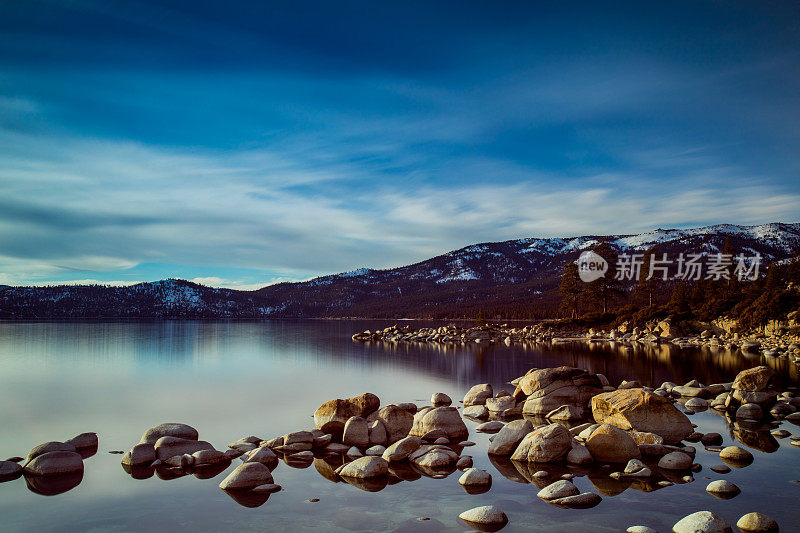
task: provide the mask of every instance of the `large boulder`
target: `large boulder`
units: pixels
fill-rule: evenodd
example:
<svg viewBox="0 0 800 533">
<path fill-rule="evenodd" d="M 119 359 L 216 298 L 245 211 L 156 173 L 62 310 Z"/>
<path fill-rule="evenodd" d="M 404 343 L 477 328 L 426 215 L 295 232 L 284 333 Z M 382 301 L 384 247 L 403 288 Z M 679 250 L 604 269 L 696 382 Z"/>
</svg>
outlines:
<svg viewBox="0 0 800 533">
<path fill-rule="evenodd" d="M 659 395 L 648 392 L 640 388 L 618 390 L 597 395 L 591 399 L 592 414 L 596 422 L 603 424 L 611 424 L 625 430 L 633 430 L 652 433 L 659 435 L 669 444 L 677 444 L 688 436 L 694 431 L 691 423 L 687 416 L 681 412 L 667 399 Z"/>
<path fill-rule="evenodd" d="M 342 443 L 360 448 L 364 448 L 368 446 L 370 442 L 369 433 L 369 424 L 365 418 L 358 416 L 350 418 L 345 424 L 343 431 Z"/>
<path fill-rule="evenodd" d="M 163 461 L 171 457 L 178 455 L 190 454 L 202 450 L 213 450 L 214 448 L 211 444 L 205 441 L 191 440 L 169 436 L 159 438 L 156 442 L 154 446 L 157 458 Z"/>
<path fill-rule="evenodd" d="M 488 454 L 495 455 L 506 456 L 511 455 L 525 436 L 533 431 L 533 425 L 528 419 L 518 419 L 510 422 L 503 427 L 493 438 L 488 447 Z"/>
<path fill-rule="evenodd" d="M 493 396 L 493 387 L 489 384 L 479 384 L 472 387 L 466 394 L 463 401 L 464 407 L 468 407 L 474 405 L 485 405 L 487 399 Z"/>
<path fill-rule="evenodd" d="M 163 423 L 145 431 L 139 443 L 154 443 L 159 439 L 163 437 L 168 436 L 191 440 L 197 440 L 199 437 L 198 431 L 194 428 L 188 425 L 180 423 Z"/>
<path fill-rule="evenodd" d="M 344 465 L 338 472 L 340 476 L 345 478 L 368 479 L 383 476 L 388 474 L 389 469 L 387 461 L 380 457 L 372 456 L 365 456 Z"/>
<path fill-rule="evenodd" d="M 73 451 L 52 451 L 38 455 L 24 465 L 24 473 L 29 476 L 61 476 L 82 473 L 84 468 L 82 457 L 77 453 Z"/>
<path fill-rule="evenodd" d="M 366 417 L 378 409 L 380 405 L 380 401 L 378 397 L 371 393 L 365 393 L 357 397 L 346 399 L 337 399 L 331 400 L 323 404 L 315 411 L 314 416 L 315 427 L 327 433 L 339 435 L 343 432 L 344 426 L 347 420 L 355 416 Z"/>
<path fill-rule="evenodd" d="M 594 430 L 586 441 L 586 447 L 596 461 L 603 462 L 626 463 L 631 459 L 641 459 L 641 453 L 638 446 L 630 435 L 617 427 L 607 424 L 602 424 Z"/>
<path fill-rule="evenodd" d="M 442 430 L 450 441 L 454 441 L 468 437 L 468 430 L 462 419 L 460 414 L 455 407 L 438 407 L 430 410 L 420 410 L 413 418 L 413 426 L 409 434 L 413 436 L 423 437 L 426 433 L 435 430 Z"/>
<path fill-rule="evenodd" d="M 564 458 L 572 447 L 572 437 L 564 425 L 557 424 L 549 424 L 525 436 L 511 456 L 511 460 L 526 462 L 546 463 L 558 461 Z"/>
<path fill-rule="evenodd" d="M 273 478 L 268 467 L 259 462 L 247 462 L 238 466 L 225 478 L 220 482 L 219 487 L 224 490 L 249 490 L 261 485 L 273 483 Z"/>
<path fill-rule="evenodd" d="M 380 421 L 383 425 L 385 430 L 387 443 L 391 444 L 409 435 L 411 429 L 416 415 L 412 415 L 409 411 L 393 404 L 390 404 L 372 413 L 368 418 L 368 422 Z"/>
<path fill-rule="evenodd" d="M 523 407 L 523 413 L 537 415 L 544 415 L 564 405 L 574 405 L 582 409 L 586 407 L 591 397 L 603 391 L 601 380 L 598 376 L 577 368 L 564 366 L 556 368 L 548 368 L 531 371 L 520 379 L 514 394 L 515 398 L 527 398 Z"/>
<path fill-rule="evenodd" d="M 750 403 L 757 404 L 768 407 L 775 403 L 777 393 L 773 385 L 774 371 L 770 368 L 766 366 L 761 366 L 741 371 L 736 377 L 732 385 L 732 389 L 731 394 L 734 400 L 742 404 Z"/>
</svg>

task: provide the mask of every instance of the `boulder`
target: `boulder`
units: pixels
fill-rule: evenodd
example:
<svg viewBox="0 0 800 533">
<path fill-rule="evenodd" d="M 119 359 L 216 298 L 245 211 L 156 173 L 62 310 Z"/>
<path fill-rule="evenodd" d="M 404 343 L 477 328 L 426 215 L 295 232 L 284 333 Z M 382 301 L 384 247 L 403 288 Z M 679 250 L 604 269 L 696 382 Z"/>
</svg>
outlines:
<svg viewBox="0 0 800 533">
<path fill-rule="evenodd" d="M 371 456 L 365 456 L 344 465 L 337 473 L 342 477 L 348 477 L 358 479 L 369 479 L 387 475 L 389 470 L 388 462 L 381 457 Z"/>
<path fill-rule="evenodd" d="M 639 448 L 631 437 L 624 431 L 612 425 L 604 423 L 594 430 L 586 441 L 586 446 L 595 461 L 621 463 L 626 463 L 631 459 L 641 459 L 641 454 Z"/>
<path fill-rule="evenodd" d="M 541 489 L 537 494 L 538 497 L 546 501 L 577 495 L 580 493 L 579 489 L 569 480 L 565 480 L 561 479 Z"/>
<path fill-rule="evenodd" d="M 263 464 L 273 471 L 277 465 L 279 460 L 277 455 L 268 447 L 260 447 L 245 455 L 244 462 L 258 462 Z M 214 451 L 208 450 L 197 452 L 194 453 L 195 457 L 204 459 L 209 458 L 215 458 Z"/>
<path fill-rule="evenodd" d="M 24 474 L 28 476 L 60 476 L 83 473 L 84 466 L 82 458 L 76 451 L 50 451 L 36 456 L 25 464 L 24 468 Z"/>
<path fill-rule="evenodd" d="M 625 477 L 646 478 L 652 476 L 652 471 L 643 463 L 637 459 L 631 459 L 626 465 L 623 474 Z"/>
<path fill-rule="evenodd" d="M 492 480 L 491 476 L 487 471 L 475 468 L 467 468 L 458 480 L 461 485 L 466 487 L 491 485 Z"/>
<path fill-rule="evenodd" d="M 691 467 L 693 459 L 685 453 L 680 451 L 674 451 L 663 456 L 658 463 L 659 468 L 670 470 L 683 470 L 688 469 Z"/>
<path fill-rule="evenodd" d="M 416 415 L 412 415 L 409 411 L 400 408 L 396 405 L 390 404 L 371 414 L 368 418 L 369 421 L 380 421 L 384 426 L 387 437 L 387 443 L 391 444 L 409 435 L 409 432 L 412 428 L 416 416 L 419 416 L 420 410 Z"/>
<path fill-rule="evenodd" d="M 375 445 L 370 447 L 365 451 L 365 455 L 374 456 L 382 456 L 386 449 L 384 446 L 380 445 Z"/>
<path fill-rule="evenodd" d="M 736 410 L 735 417 L 738 419 L 751 419 L 760 420 L 763 416 L 763 411 L 760 405 L 756 403 L 744 403 Z"/>
<path fill-rule="evenodd" d="M 350 418 L 344 425 L 342 443 L 348 445 L 364 448 L 370 444 L 369 428 L 369 424 L 365 418 L 358 416 Z M 379 420 L 374 421 L 381 423 Z"/>
<path fill-rule="evenodd" d="M 431 398 L 431 404 L 435 406 L 448 406 L 452 404 L 452 399 L 447 395 L 443 393 L 439 392 L 440 393 L 434 393 Z"/>
<path fill-rule="evenodd" d="M 773 370 L 766 366 L 759 366 L 739 372 L 730 387 L 735 390 L 762 391 L 767 389 L 771 384 L 775 374 Z"/>
<path fill-rule="evenodd" d="M 194 459 L 193 464 L 196 465 L 214 465 L 226 463 L 230 463 L 232 459 L 224 452 L 217 450 L 200 450 L 192 454 Z M 274 459 L 274 463 L 276 466 L 278 460 L 276 455 L 268 448 L 260 448 L 250 453 L 250 457 L 263 451 L 270 454 Z M 264 462 L 260 460 L 261 455 L 258 462 Z M 246 461 L 251 461 L 251 459 L 246 459 Z"/>
<path fill-rule="evenodd" d="M 491 433 L 495 433 L 499 431 L 503 428 L 505 424 L 500 421 L 495 420 L 493 421 L 487 422 L 480 424 L 475 428 L 477 432 Z"/>
<path fill-rule="evenodd" d="M 499 455 L 504 456 L 511 455 L 518 446 L 525 436 L 533 431 L 533 425 L 528 419 L 521 419 L 512 421 L 505 425 L 493 438 L 488 447 L 488 453 L 494 455 Z"/>
<path fill-rule="evenodd" d="M 96 449 L 98 447 L 99 443 L 97 434 L 93 432 L 87 432 L 78 435 L 64 442 L 72 445 L 77 449 L 88 449 L 92 448 Z"/>
<path fill-rule="evenodd" d="M 489 384 L 480 384 L 472 387 L 466 394 L 463 400 L 464 407 L 467 407 L 475 405 L 485 405 L 486 399 L 493 396 L 493 387 Z"/>
<path fill-rule="evenodd" d="M 238 466 L 225 478 L 220 482 L 219 487 L 224 490 L 248 490 L 264 484 L 272 484 L 274 480 L 269 469 L 263 464 L 259 462 L 247 462 Z"/>
<path fill-rule="evenodd" d="M 486 408 L 491 412 L 497 413 L 501 413 L 506 410 L 515 407 L 517 401 L 511 396 L 501 396 L 503 397 L 491 398 L 487 398 L 485 404 Z"/>
<path fill-rule="evenodd" d="M 463 414 L 471 418 L 480 419 L 486 418 L 489 416 L 489 412 L 485 405 L 472 405 L 463 409 Z"/>
<path fill-rule="evenodd" d="M 22 474 L 23 470 L 22 466 L 16 462 L 12 461 L 0 461 L 0 482 L 8 481 L 19 478 Z"/>
<path fill-rule="evenodd" d="M 386 432 L 386 428 L 380 420 L 375 420 L 369 423 L 369 443 L 373 445 L 378 445 L 385 446 L 388 442 L 388 437 Z"/>
<path fill-rule="evenodd" d="M 741 491 L 738 486 L 731 482 L 726 480 L 715 480 L 708 484 L 705 491 L 722 499 L 728 499 L 738 495 Z"/>
<path fill-rule="evenodd" d="M 347 399 L 339 399 L 331 400 L 323 404 L 315 411 L 314 416 L 315 427 L 327 433 L 339 435 L 343 432 L 344 424 L 351 418 L 355 416 L 366 417 L 378 409 L 380 405 L 380 400 L 376 395 L 369 393 L 365 393 L 359 396 Z"/>
<path fill-rule="evenodd" d="M 753 455 L 748 451 L 738 446 L 729 446 L 722 449 L 719 455 L 722 460 L 729 464 L 732 464 L 737 466 L 741 464 L 743 465 L 752 463 L 753 459 Z"/>
<path fill-rule="evenodd" d="M 681 412 L 666 398 L 640 389 L 626 389 L 600 394 L 592 398 L 591 402 L 592 414 L 596 422 L 614 425 L 622 429 L 654 433 L 662 437 L 667 444 L 677 444 L 694 431 L 691 423 L 686 415 Z"/>
<path fill-rule="evenodd" d="M 575 405 L 563 405 L 545 414 L 547 419 L 553 421 L 565 421 L 580 420 L 583 416 L 583 408 Z"/>
<path fill-rule="evenodd" d="M 566 461 L 568 464 L 579 465 L 587 464 L 593 462 L 593 458 L 587 448 L 573 439 L 572 442 L 572 446 L 566 457 Z"/>
<path fill-rule="evenodd" d="M 454 466 L 458 460 L 459 456 L 452 450 L 446 446 L 440 445 L 424 445 L 410 454 L 408 457 L 409 462 L 421 468 L 425 471 L 435 471 L 449 468 Z"/>
<path fill-rule="evenodd" d="M 157 459 L 163 460 L 176 455 L 192 454 L 197 451 L 204 450 L 213 450 L 214 448 L 211 444 L 205 441 L 191 440 L 170 436 L 166 436 L 158 439 L 154 444 Z"/>
<path fill-rule="evenodd" d="M 568 430 L 560 424 L 550 424 L 528 434 L 524 437 L 510 458 L 514 461 L 544 463 L 558 461 L 564 458 L 572 448 L 572 438 Z"/>
<path fill-rule="evenodd" d="M 579 494 L 551 500 L 548 503 L 561 507 L 583 509 L 593 507 L 597 505 L 602 501 L 602 497 L 595 493 L 589 492 Z"/>
<path fill-rule="evenodd" d="M 407 458 L 410 454 L 418 449 L 422 445 L 422 440 L 418 437 L 410 436 L 402 439 L 389 446 L 382 454 L 383 459 L 389 462 L 398 462 Z"/>
<path fill-rule="evenodd" d="M 732 533 L 731 527 L 720 517 L 709 511 L 699 511 L 685 517 L 676 523 L 673 527 L 673 533 Z"/>
<path fill-rule="evenodd" d="M 145 431 L 139 443 L 150 443 L 154 444 L 159 439 L 167 436 L 180 438 L 188 440 L 198 440 L 199 436 L 198 431 L 194 428 L 188 425 L 180 423 L 163 423 Z"/>
<path fill-rule="evenodd" d="M 469 525 L 475 524 L 482 526 L 501 526 L 507 523 L 508 519 L 504 512 L 499 508 L 495 506 L 481 506 L 462 512 L 458 517 Z M 486 530 L 479 527 L 475 529 Z"/>
<path fill-rule="evenodd" d="M 744 515 L 738 520 L 736 524 L 738 528 L 744 532 L 751 533 L 777 533 L 779 529 L 777 522 L 768 516 L 758 512 L 752 512 Z"/>
<path fill-rule="evenodd" d="M 443 430 L 448 438 L 453 441 L 462 439 L 468 437 L 468 431 L 457 409 L 453 407 L 440 407 L 425 411 L 421 411 L 414 415 L 413 422 L 413 426 L 409 434 L 415 436 L 421 437 L 430 431 L 437 429 Z"/>
<path fill-rule="evenodd" d="M 29 452 L 28 457 L 29 461 L 40 455 L 51 452 L 59 451 L 72 452 L 76 452 L 77 450 L 73 444 L 56 441 L 51 441 L 36 446 Z"/>
<path fill-rule="evenodd" d="M 128 452 L 123 455 L 121 462 L 125 465 L 135 466 L 148 465 L 152 464 L 156 459 L 156 455 L 155 448 L 153 443 L 141 443 L 136 445 Z"/>
</svg>

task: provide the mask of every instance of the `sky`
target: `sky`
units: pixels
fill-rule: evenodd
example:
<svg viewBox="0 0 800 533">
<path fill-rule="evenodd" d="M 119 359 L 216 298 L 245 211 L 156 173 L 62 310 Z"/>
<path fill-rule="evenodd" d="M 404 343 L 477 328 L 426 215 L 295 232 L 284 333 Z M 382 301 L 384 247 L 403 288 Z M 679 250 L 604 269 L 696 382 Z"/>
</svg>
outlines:
<svg viewBox="0 0 800 533">
<path fill-rule="evenodd" d="M 800 3 L 783 1 L 561 2 L 151 2 L 116 0 L 0 0 L 0 284 L 128 283 L 178 277 L 209 285 L 248 289 L 365 267 L 386 268 L 415 262 L 473 243 L 531 237 L 615 234 L 726 223 L 797 222 L 800 218 Z"/>
</svg>

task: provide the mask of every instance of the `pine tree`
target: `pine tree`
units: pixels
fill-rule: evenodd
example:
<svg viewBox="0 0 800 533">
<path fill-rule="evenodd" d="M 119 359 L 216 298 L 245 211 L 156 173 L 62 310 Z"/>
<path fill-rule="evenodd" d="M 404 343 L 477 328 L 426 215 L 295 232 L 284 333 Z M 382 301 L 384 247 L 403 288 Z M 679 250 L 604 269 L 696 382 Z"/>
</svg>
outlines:
<svg viewBox="0 0 800 533">
<path fill-rule="evenodd" d="M 587 284 L 587 291 L 590 300 L 596 305 L 601 308 L 603 313 L 606 313 L 614 297 L 623 294 L 619 280 L 615 279 L 615 270 L 618 260 L 618 256 L 612 245 L 607 241 L 602 241 L 594 248 L 594 252 L 607 261 L 609 268 L 604 276 Z"/>
<path fill-rule="evenodd" d="M 569 314 L 570 318 L 577 318 L 579 309 L 579 304 L 585 290 L 584 283 L 579 279 L 578 267 L 575 262 L 567 262 L 564 266 L 559 289 L 561 300 L 560 310 Z"/>
</svg>

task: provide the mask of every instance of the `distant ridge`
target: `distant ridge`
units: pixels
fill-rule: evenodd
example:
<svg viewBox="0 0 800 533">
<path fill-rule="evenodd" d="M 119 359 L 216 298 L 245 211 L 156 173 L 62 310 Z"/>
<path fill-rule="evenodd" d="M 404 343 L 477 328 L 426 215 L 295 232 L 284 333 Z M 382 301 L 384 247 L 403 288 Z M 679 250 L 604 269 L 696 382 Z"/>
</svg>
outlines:
<svg viewBox="0 0 800 533">
<path fill-rule="evenodd" d="M 309 281 L 271 285 L 255 291 L 210 288 L 183 280 L 172 279 L 120 287 L 98 286 L 0 287 L 0 319 L 148 318 L 171 319 L 214 318 L 295 318 L 371 317 L 470 318 L 487 309 L 488 316 L 527 318 L 552 316 L 558 301 L 557 289 L 563 265 L 602 240 L 610 242 L 619 252 L 642 252 L 654 246 L 661 252 L 676 255 L 680 252 L 719 253 L 727 239 L 736 251 L 750 255 L 759 253 L 765 263 L 787 259 L 800 247 L 800 223 L 772 223 L 752 226 L 720 225 L 689 229 L 660 229 L 638 234 L 552 238 L 532 238 L 475 244 L 407 266 L 381 270 L 365 268 L 316 278 Z"/>
</svg>

